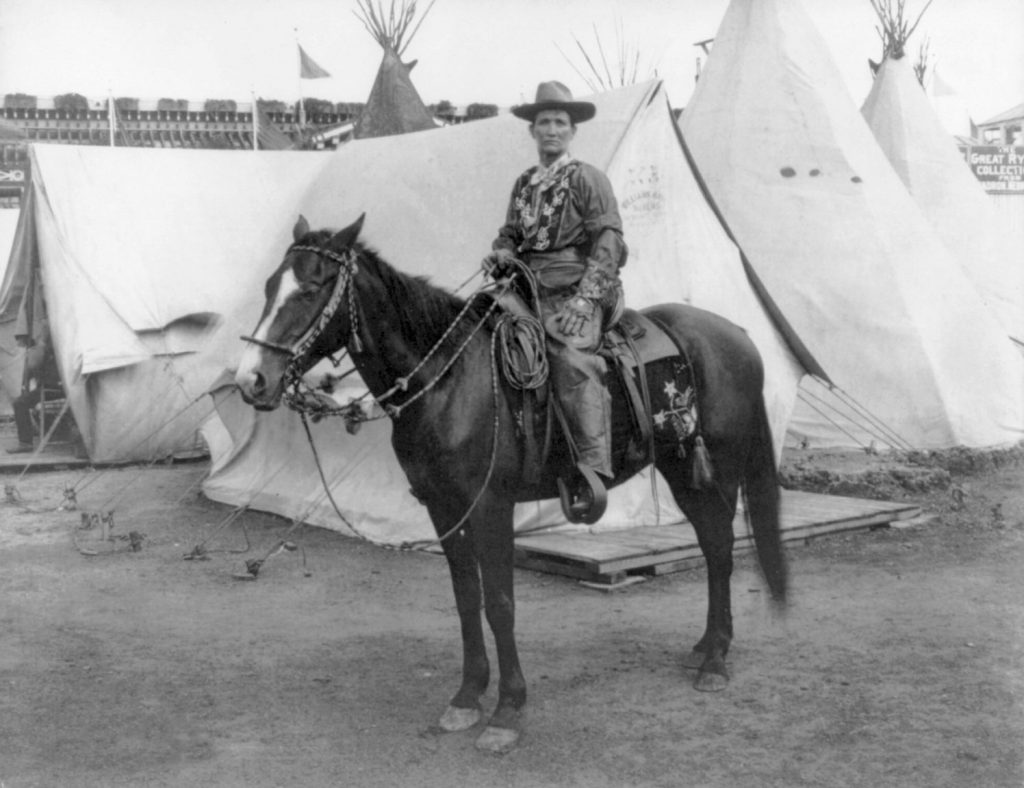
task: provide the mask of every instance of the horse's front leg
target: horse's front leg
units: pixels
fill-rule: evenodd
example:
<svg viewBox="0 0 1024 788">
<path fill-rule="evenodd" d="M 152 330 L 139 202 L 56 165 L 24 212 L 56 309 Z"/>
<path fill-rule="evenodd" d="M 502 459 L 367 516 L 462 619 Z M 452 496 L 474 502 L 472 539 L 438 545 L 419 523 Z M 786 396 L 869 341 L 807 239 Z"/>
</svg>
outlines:
<svg viewBox="0 0 1024 788">
<path fill-rule="evenodd" d="M 507 752 L 515 746 L 521 734 L 522 711 L 526 701 L 526 684 L 520 665 L 515 638 L 513 502 L 497 497 L 486 496 L 480 502 L 472 520 L 472 538 L 480 566 L 483 585 L 485 614 L 495 640 L 500 675 L 497 705 L 484 731 L 477 739 L 476 746 L 485 751 L 497 753 Z"/>
<path fill-rule="evenodd" d="M 489 683 L 490 669 L 485 646 L 481 616 L 482 599 L 479 568 L 471 540 L 467 534 L 466 529 L 462 528 L 444 540 L 443 547 L 449 567 L 460 624 L 463 646 L 462 684 L 438 722 L 441 728 L 448 732 L 468 729 L 478 722 L 482 712 L 480 700 Z M 432 512 L 440 534 L 446 533 L 458 520 Z"/>
</svg>

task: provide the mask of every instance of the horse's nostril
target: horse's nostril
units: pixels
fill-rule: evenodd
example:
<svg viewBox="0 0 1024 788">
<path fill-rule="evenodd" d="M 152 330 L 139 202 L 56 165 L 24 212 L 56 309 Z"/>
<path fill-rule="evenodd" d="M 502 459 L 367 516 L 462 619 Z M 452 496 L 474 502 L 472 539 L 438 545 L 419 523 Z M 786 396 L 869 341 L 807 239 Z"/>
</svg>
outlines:
<svg viewBox="0 0 1024 788">
<path fill-rule="evenodd" d="M 257 372 L 253 374 L 251 385 L 251 390 L 252 394 L 258 396 L 264 393 L 266 389 L 266 379 L 261 373 Z"/>
</svg>

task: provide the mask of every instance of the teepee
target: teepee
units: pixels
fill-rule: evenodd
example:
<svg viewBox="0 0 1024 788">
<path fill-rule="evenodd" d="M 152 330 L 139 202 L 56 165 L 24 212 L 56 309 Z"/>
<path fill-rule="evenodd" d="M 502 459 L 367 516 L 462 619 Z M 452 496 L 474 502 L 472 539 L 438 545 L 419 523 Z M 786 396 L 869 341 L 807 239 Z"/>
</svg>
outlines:
<svg viewBox="0 0 1024 788">
<path fill-rule="evenodd" d="M 433 5 L 433 0 L 416 22 L 416 0 L 404 0 L 397 8 L 395 0 L 391 0 L 387 13 L 379 0 L 375 5 L 373 0 L 358 0 L 359 9 L 356 13 L 370 34 L 383 49 L 383 57 L 368 100 L 355 126 L 354 137 L 359 138 L 387 136 L 434 128 L 437 124 L 424 104 L 412 82 L 410 74 L 417 61 L 402 62 L 401 58 Z"/>
<path fill-rule="evenodd" d="M 1007 244 L 991 200 L 965 163 L 954 139 L 944 128 L 915 77 L 912 65 L 902 54 L 906 40 L 892 18 L 879 11 L 880 21 L 894 45 L 875 74 L 875 79 L 861 111 L 887 158 L 938 236 L 964 270 L 988 307 L 999 320 L 1007 334 L 1024 346 L 1024 269 Z"/>
<path fill-rule="evenodd" d="M 862 447 L 882 445 L 922 449 L 1007 445 L 1024 435 L 1024 362 L 956 260 L 939 240 L 887 160 L 847 90 L 824 41 L 797 0 L 731 0 L 693 97 L 682 117 L 682 129 L 711 192 L 766 289 L 833 383 L 804 390 L 788 432 L 794 441 L 813 446 Z"/>
</svg>

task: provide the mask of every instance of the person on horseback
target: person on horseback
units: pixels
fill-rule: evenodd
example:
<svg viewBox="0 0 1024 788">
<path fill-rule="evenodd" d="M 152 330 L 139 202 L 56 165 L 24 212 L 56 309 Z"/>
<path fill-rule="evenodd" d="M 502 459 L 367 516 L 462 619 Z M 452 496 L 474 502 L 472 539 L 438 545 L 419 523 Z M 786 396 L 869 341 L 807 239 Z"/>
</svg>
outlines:
<svg viewBox="0 0 1024 788">
<path fill-rule="evenodd" d="M 618 272 L 628 255 L 617 203 L 610 181 L 600 169 L 574 158 L 569 149 L 579 124 L 595 117 L 595 105 L 575 100 L 566 85 L 553 81 L 539 84 L 534 103 L 513 107 L 513 115 L 530 122 L 529 131 L 538 148 L 539 164 L 522 173 L 514 183 L 504 223 L 481 267 L 496 280 L 515 271 L 516 259 L 526 265 L 537 279 L 540 317 L 545 329 L 552 385 L 574 441 L 579 465 L 591 469 L 606 486 L 614 476 L 611 459 L 611 402 L 606 381 L 607 371 L 604 359 L 597 354 L 603 333 L 617 322 L 623 310 L 623 294 Z M 576 490 L 570 508 L 586 511 L 582 489 Z"/>
</svg>

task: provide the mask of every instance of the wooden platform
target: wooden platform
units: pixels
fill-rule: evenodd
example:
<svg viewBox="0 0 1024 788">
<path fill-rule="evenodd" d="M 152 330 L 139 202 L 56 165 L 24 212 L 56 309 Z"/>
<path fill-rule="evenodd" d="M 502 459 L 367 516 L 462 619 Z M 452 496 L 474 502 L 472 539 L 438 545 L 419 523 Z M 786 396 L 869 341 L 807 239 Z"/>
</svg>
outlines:
<svg viewBox="0 0 1024 788">
<path fill-rule="evenodd" d="M 88 460 L 75 451 L 75 447 L 68 443 L 54 445 L 45 447 L 39 454 L 31 453 L 23 453 L 9 454 L 6 449 L 17 444 L 15 440 L 0 444 L 0 473 L 22 473 L 28 464 L 30 471 L 42 471 L 59 470 L 88 466 Z"/>
<path fill-rule="evenodd" d="M 592 582 L 611 585 L 626 581 L 632 575 L 658 575 L 703 565 L 703 559 L 692 527 L 687 523 L 642 527 L 600 533 L 544 533 L 524 535 L 516 538 L 516 565 L 523 568 L 564 575 Z M 883 526 L 920 515 L 920 508 L 914 505 L 783 490 L 782 495 L 782 537 L 784 541 L 805 539 L 820 535 Z M 735 552 L 753 549 L 753 542 L 746 519 L 741 511 L 733 524 L 736 540 Z"/>
</svg>

